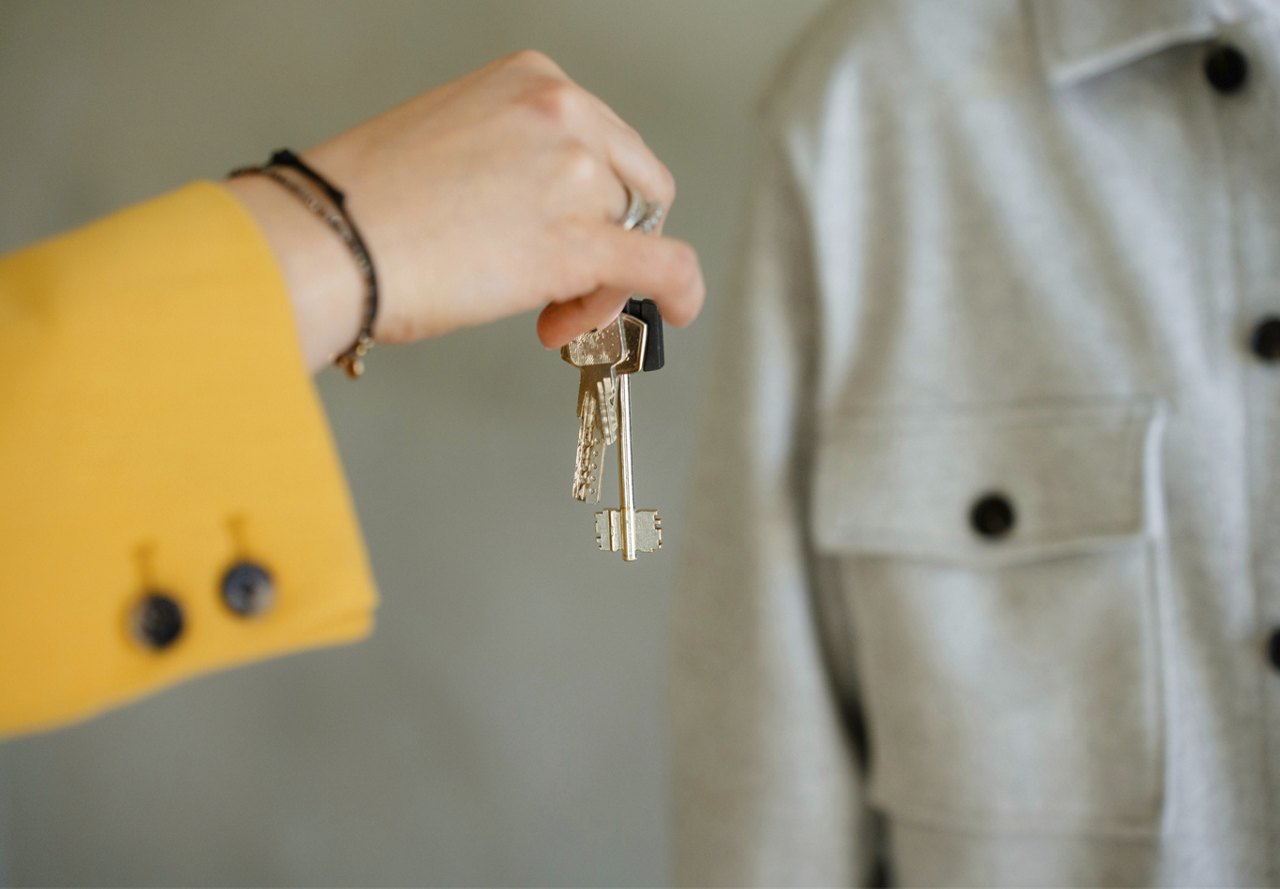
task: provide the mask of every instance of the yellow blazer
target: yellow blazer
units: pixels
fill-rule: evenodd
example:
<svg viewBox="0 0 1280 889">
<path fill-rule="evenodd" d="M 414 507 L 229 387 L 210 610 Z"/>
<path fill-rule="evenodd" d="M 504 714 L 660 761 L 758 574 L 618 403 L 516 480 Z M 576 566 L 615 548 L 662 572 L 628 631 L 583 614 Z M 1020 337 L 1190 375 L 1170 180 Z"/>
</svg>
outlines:
<svg viewBox="0 0 1280 889">
<path fill-rule="evenodd" d="M 0 735 L 57 726 L 204 672 L 300 649 L 361 638 L 371 626 L 375 592 L 349 497 L 320 404 L 301 356 L 284 281 L 261 233 L 242 206 L 216 183 L 199 183 L 0 259 L 0 634 Z"/>
</svg>

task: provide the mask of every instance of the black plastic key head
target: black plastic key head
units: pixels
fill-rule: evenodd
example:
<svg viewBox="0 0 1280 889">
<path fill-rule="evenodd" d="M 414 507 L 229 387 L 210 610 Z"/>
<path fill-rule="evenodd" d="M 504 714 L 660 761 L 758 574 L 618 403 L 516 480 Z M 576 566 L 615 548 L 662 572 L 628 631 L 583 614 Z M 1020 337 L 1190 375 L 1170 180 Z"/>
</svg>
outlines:
<svg viewBox="0 0 1280 889">
<path fill-rule="evenodd" d="M 630 298 L 624 308 L 624 312 L 643 321 L 647 329 L 646 341 L 642 370 L 646 372 L 659 370 L 664 366 L 663 323 L 659 308 L 653 300 Z"/>
</svg>

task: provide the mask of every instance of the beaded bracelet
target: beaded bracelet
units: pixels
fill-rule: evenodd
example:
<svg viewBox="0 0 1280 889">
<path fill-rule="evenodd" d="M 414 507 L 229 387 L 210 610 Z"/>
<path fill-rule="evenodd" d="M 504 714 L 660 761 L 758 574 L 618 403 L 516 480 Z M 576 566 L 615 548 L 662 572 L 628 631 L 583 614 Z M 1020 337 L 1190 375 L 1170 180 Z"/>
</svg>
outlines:
<svg viewBox="0 0 1280 889">
<path fill-rule="evenodd" d="M 266 165 L 236 168 L 228 176 L 262 175 L 276 182 L 298 197 L 309 210 L 328 225 L 343 241 L 353 254 L 365 285 L 365 313 L 359 333 L 350 347 L 334 358 L 334 363 L 345 371 L 348 377 L 354 379 L 360 377 L 364 371 L 363 359 L 374 343 L 373 330 L 379 306 L 377 276 L 366 245 L 345 206 L 345 195 L 289 149 L 281 149 L 273 154 Z M 328 199 L 327 203 L 307 188 L 280 171 L 281 167 L 293 169 L 316 185 Z"/>
</svg>

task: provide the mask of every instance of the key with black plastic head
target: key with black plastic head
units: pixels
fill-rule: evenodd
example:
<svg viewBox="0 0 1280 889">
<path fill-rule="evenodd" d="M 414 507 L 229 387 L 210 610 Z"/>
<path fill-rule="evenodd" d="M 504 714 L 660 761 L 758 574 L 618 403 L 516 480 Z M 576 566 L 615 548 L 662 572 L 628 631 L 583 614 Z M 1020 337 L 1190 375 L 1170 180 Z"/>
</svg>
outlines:
<svg viewBox="0 0 1280 889">
<path fill-rule="evenodd" d="M 637 318 L 645 323 L 647 330 L 646 342 L 642 370 L 646 372 L 659 370 L 664 366 L 663 323 L 659 308 L 652 299 L 629 298 L 623 312 Z"/>
</svg>

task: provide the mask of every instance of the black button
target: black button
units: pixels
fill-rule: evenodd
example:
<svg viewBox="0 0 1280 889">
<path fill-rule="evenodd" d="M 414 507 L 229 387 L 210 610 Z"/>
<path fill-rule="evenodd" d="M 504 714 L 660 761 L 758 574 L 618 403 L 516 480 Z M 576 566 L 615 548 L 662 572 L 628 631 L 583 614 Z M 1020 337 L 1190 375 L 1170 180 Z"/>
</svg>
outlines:
<svg viewBox="0 0 1280 889">
<path fill-rule="evenodd" d="M 1280 317 L 1270 316 L 1261 320 L 1255 329 L 1251 339 L 1251 348 L 1255 355 L 1261 360 L 1268 363 L 1280 362 Z"/>
<path fill-rule="evenodd" d="M 1280 673 L 1280 628 L 1276 628 L 1271 635 L 1268 644 L 1268 656 L 1272 666 Z"/>
<path fill-rule="evenodd" d="M 132 616 L 134 633 L 139 642 L 151 648 L 158 650 L 166 649 L 176 642 L 182 633 L 184 626 L 184 617 L 182 609 L 176 600 L 166 593 L 157 591 L 147 593 L 136 607 Z"/>
<path fill-rule="evenodd" d="M 990 493 L 982 496 L 974 503 L 970 515 L 970 522 L 976 533 L 989 539 L 999 539 L 1008 535 L 1013 529 L 1016 522 L 1015 511 L 1009 499 L 1001 493 Z"/>
<path fill-rule="evenodd" d="M 1237 92 L 1246 82 L 1248 73 L 1248 59 L 1239 49 L 1229 44 L 1220 44 L 1211 49 L 1205 58 L 1204 65 L 1205 76 L 1214 89 L 1221 94 L 1229 94 Z"/>
<path fill-rule="evenodd" d="M 262 566 L 250 561 L 241 561 L 236 563 L 227 571 L 222 580 L 221 591 L 223 601 L 232 612 L 242 616 L 252 616 L 260 614 L 267 610 L 274 601 L 275 591 L 271 575 Z"/>
</svg>

